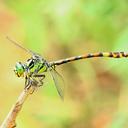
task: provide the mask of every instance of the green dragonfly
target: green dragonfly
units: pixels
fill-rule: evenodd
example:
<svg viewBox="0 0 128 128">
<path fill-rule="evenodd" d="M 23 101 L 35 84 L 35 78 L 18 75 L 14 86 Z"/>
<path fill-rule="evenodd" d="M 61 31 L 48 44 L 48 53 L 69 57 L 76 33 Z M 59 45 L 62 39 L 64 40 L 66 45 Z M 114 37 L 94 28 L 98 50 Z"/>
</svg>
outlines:
<svg viewBox="0 0 128 128">
<path fill-rule="evenodd" d="M 82 59 L 98 57 L 104 57 L 117 58 L 128 57 L 128 53 L 122 52 L 107 52 L 89 53 L 77 56 L 70 57 L 68 58 L 55 61 L 48 62 L 47 60 L 46 60 L 40 55 L 32 51 L 25 48 L 20 45 L 15 41 L 7 37 L 8 40 L 18 47 L 31 54 L 31 58 L 30 58 L 24 63 L 18 62 L 16 63 L 14 71 L 17 76 L 20 77 L 24 77 L 25 79 L 25 88 L 27 88 L 31 86 L 36 87 L 42 86 L 43 85 L 43 81 L 45 77 L 45 72 L 49 72 L 51 75 L 55 84 L 57 91 L 61 98 L 64 99 L 64 81 L 61 75 L 55 70 L 56 66 L 57 66 L 70 62 Z"/>
</svg>

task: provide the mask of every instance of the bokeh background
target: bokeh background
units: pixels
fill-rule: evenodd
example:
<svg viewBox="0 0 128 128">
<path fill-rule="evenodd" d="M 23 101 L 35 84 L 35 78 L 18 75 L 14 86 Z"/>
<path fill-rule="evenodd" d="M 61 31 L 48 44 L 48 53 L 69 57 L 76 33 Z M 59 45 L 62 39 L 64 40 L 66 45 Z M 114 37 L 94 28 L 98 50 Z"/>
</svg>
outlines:
<svg viewBox="0 0 128 128">
<path fill-rule="evenodd" d="M 15 76 L 13 69 L 17 61 L 25 62 L 30 56 L 28 53 L 10 43 L 6 38 L 7 35 L 26 48 L 30 49 L 40 54 L 49 61 L 52 61 L 76 55 L 101 51 L 127 51 L 128 45 L 128 0 L 62 0 L 20 0 L 1 0 L 0 3 L 0 75 L 0 122 L 1 124 L 24 87 L 24 79 L 20 79 Z M 17 119 L 17 128 L 128 128 L 128 60 L 125 58 L 120 59 L 104 58 L 97 58 L 93 59 L 88 59 L 74 62 L 57 67 L 57 71 L 62 75 L 65 81 L 65 102 L 61 101 L 57 93 L 52 80 L 47 76 L 44 86 L 39 88 L 35 93 L 28 98 L 24 106 Z"/>
</svg>

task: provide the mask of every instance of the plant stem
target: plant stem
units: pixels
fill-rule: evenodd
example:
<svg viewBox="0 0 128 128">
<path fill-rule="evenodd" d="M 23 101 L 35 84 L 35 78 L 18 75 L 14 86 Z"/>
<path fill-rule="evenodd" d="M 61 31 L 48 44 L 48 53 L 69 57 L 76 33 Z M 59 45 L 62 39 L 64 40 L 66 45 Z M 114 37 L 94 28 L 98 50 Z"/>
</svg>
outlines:
<svg viewBox="0 0 128 128">
<path fill-rule="evenodd" d="M 34 88 L 30 87 L 28 88 L 23 90 L 18 98 L 16 102 L 12 107 L 10 111 L 5 119 L 0 127 L 1 128 L 12 128 L 16 127 L 16 118 L 18 115 L 24 103 L 29 95 L 32 94 L 33 90 L 34 92 Z"/>
</svg>

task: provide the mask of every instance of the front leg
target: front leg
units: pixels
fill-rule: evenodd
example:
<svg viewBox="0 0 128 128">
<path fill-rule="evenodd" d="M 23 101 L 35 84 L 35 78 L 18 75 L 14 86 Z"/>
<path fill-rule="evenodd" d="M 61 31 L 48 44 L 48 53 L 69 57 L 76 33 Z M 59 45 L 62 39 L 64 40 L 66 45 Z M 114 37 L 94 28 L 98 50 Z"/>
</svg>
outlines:
<svg viewBox="0 0 128 128">
<path fill-rule="evenodd" d="M 28 89 L 29 89 L 31 85 L 30 82 L 30 77 L 29 79 L 26 75 L 25 80 L 25 87 L 23 88 Z"/>
</svg>

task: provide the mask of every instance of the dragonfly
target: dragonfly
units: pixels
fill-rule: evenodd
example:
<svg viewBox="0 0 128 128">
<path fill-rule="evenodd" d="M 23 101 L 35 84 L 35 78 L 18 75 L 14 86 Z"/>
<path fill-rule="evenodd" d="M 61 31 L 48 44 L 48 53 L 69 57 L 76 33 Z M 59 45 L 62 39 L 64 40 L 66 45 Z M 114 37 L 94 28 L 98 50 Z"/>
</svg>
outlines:
<svg viewBox="0 0 128 128">
<path fill-rule="evenodd" d="M 88 53 L 82 55 L 76 56 L 75 56 L 67 58 L 49 62 L 41 56 L 41 55 L 30 50 L 25 48 L 15 41 L 8 37 L 7 38 L 8 40 L 15 45 L 25 51 L 31 54 L 31 58 L 27 59 L 28 60 L 24 63 L 20 62 L 17 62 L 15 66 L 14 71 L 17 77 L 24 77 L 25 79 L 25 88 L 27 88 L 31 86 L 34 87 L 39 87 L 43 85 L 43 81 L 45 77 L 45 72 L 49 72 L 50 73 L 52 77 L 56 88 L 58 93 L 62 100 L 64 99 L 64 90 L 65 86 L 64 81 L 62 77 L 56 70 L 56 66 L 57 66 L 71 62 L 78 60 L 90 58 L 100 57 L 104 57 L 117 58 L 128 57 L 128 53 L 122 52 L 106 52 Z"/>
</svg>

